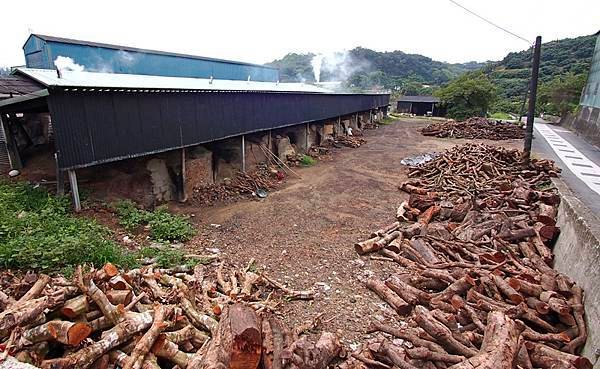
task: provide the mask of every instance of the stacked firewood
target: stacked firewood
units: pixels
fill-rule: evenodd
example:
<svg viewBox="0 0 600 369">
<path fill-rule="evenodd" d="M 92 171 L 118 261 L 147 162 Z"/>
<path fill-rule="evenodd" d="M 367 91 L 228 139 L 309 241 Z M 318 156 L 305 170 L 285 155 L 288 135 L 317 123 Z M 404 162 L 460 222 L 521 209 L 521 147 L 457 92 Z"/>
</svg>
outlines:
<svg viewBox="0 0 600 369">
<path fill-rule="evenodd" d="M 314 290 L 296 291 L 253 269 L 251 264 L 243 270 L 233 269 L 227 271 L 222 264 L 211 269 L 200 264 L 192 269 L 184 266 L 167 269 L 149 266 L 124 272 L 109 264 L 100 269 L 83 272 L 81 267 L 77 268 L 73 282 L 62 277 L 28 274 L 22 279 L 5 272 L 0 281 L 4 287 L 0 295 L 0 368 L 77 368 L 180 368 L 265 368 L 324 368 L 341 353 L 341 346 L 336 334 L 323 333 L 316 342 L 311 342 L 303 333 L 313 329 L 317 321 L 303 324 L 290 331 L 274 313 L 282 299 L 311 299 L 316 295 Z"/>
<path fill-rule="evenodd" d="M 266 165 L 259 165 L 255 170 L 246 172 L 237 172 L 233 178 L 225 180 L 223 183 L 210 185 L 195 188 L 191 198 L 197 203 L 204 205 L 210 205 L 218 202 L 222 202 L 243 197 L 252 196 L 259 189 L 270 190 L 278 187 L 283 177 L 279 171 Z"/>
<path fill-rule="evenodd" d="M 347 136 L 343 135 L 345 136 L 339 136 L 335 137 L 333 144 L 335 146 L 339 147 L 344 146 L 352 148 L 357 148 L 359 147 L 367 142 L 366 140 L 360 137 L 354 136 Z"/>
<path fill-rule="evenodd" d="M 343 365 L 347 368 L 525 368 L 591 368 L 590 360 L 576 355 L 586 342 L 587 332 L 584 318 L 583 291 L 569 277 L 554 270 L 551 246 L 560 232 L 556 225 L 557 208 L 561 198 L 551 188 L 550 178 L 558 172 L 551 161 L 533 159 L 525 168 L 521 164 L 521 151 L 470 144 L 456 147 L 422 166 L 409 168 L 412 180 L 399 185 L 410 196 L 398 209 L 396 222 L 373 233 L 370 238 L 354 245 L 360 255 L 378 251 L 383 259 L 399 264 L 397 271 L 383 280 L 372 276 L 365 283 L 401 317 L 397 322 L 374 322 L 371 330 L 376 336 L 352 354 L 353 358 Z"/>
<path fill-rule="evenodd" d="M 420 130 L 424 136 L 432 136 L 446 138 L 489 139 L 492 140 L 523 139 L 525 135 L 525 130 L 521 126 L 514 123 L 499 121 L 478 117 L 473 117 L 459 123 L 453 120 L 433 123 Z"/>
</svg>

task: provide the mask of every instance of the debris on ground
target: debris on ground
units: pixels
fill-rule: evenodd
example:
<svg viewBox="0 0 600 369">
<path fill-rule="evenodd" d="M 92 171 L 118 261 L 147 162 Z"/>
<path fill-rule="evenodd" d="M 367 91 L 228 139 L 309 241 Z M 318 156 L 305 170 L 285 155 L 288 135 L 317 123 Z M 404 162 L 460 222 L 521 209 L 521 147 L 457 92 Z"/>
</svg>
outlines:
<svg viewBox="0 0 600 369">
<path fill-rule="evenodd" d="M 249 172 L 238 172 L 235 177 L 220 184 L 216 184 L 195 188 L 191 198 L 196 204 L 205 205 L 211 205 L 218 202 L 225 202 L 230 200 L 234 200 L 246 197 L 252 197 L 256 195 L 258 190 L 266 191 L 275 189 L 280 186 L 285 177 L 281 170 L 265 165 L 259 165 L 256 170 Z"/>
<path fill-rule="evenodd" d="M 524 168 L 521 163 L 522 151 L 483 145 L 468 144 L 452 148 L 428 163 L 411 168 L 410 179 L 398 187 L 410 196 L 398 210 L 398 221 L 372 233 L 370 238 L 355 245 L 355 250 L 362 255 L 378 251 L 382 258 L 399 265 L 398 271 L 383 280 L 374 276 L 365 279 L 365 285 L 373 291 L 397 313 L 398 321 L 374 321 L 370 330 L 375 336 L 355 351 L 344 368 L 514 368 L 592 368 L 589 359 L 577 355 L 587 340 L 583 301 L 584 293 L 569 277 L 553 269 L 552 245 L 559 233 L 556 220 L 560 197 L 547 183 L 559 171 L 550 160 L 533 160 Z"/>
<path fill-rule="evenodd" d="M 436 152 L 433 152 L 429 153 L 419 154 L 402 159 L 400 163 L 403 165 L 410 166 L 414 166 L 423 164 L 428 162 L 440 155 Z"/>
<path fill-rule="evenodd" d="M 123 272 L 111 264 L 84 272 L 80 266 L 76 269 L 73 281 L 60 277 L 29 273 L 19 277 L 9 272 L 1 273 L 0 283 L 4 292 L 0 292 L 0 367 L 21 368 L 40 367 L 45 369 L 66 368 L 82 369 L 116 367 L 127 368 L 281 368 L 284 363 L 290 368 L 325 368 L 341 354 L 341 345 L 336 334 L 323 332 L 315 343 L 304 334 L 319 325 L 321 317 L 290 329 L 275 315 L 277 308 L 285 300 L 296 299 L 311 300 L 317 292 L 313 290 L 298 291 L 256 270 L 253 263 L 242 269 L 232 268 L 226 270 L 223 263 L 213 263 L 211 268 L 204 265 L 161 268 L 152 265 Z"/>
<path fill-rule="evenodd" d="M 478 117 L 473 117 L 459 123 L 453 120 L 433 123 L 421 129 L 421 133 L 426 136 L 433 136 L 443 138 L 489 139 L 494 140 L 521 139 L 525 137 L 525 130 L 522 126 L 515 123 L 494 120 Z"/>
</svg>

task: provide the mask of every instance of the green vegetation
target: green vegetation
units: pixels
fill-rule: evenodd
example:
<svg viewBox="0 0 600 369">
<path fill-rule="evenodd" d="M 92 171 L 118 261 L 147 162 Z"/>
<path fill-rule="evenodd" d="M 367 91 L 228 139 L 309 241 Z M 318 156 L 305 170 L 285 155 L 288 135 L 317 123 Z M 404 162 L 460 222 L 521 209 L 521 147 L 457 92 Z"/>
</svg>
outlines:
<svg viewBox="0 0 600 369">
<path fill-rule="evenodd" d="M 393 116 L 391 113 L 390 116 L 386 117 L 382 120 L 379 123 L 379 124 L 384 125 L 389 125 L 396 121 L 398 118 L 397 116 Z"/>
<path fill-rule="evenodd" d="M 581 92 L 586 82 L 586 76 L 582 74 L 567 73 L 567 74 L 555 77 L 553 80 L 542 84 L 539 88 L 538 94 L 537 109 L 539 113 L 543 112 L 546 114 L 561 116 L 567 113 L 575 111 L 578 106 Z"/>
<path fill-rule="evenodd" d="M 585 80 L 590 67 L 591 58 L 595 47 L 596 36 L 591 35 L 543 43 L 540 70 L 540 93 L 543 89 L 543 86 L 551 84 L 553 89 L 557 87 L 553 81 L 568 78 L 564 82 L 572 86 L 578 82 L 573 80 Z M 518 113 L 521 108 L 523 99 L 527 89 L 531 71 L 532 48 L 523 51 L 510 53 L 501 61 L 487 65 L 483 70 L 490 78 L 498 91 L 499 97 L 493 105 L 491 110 L 507 112 Z M 557 114 L 563 113 L 576 107 L 577 103 L 573 104 L 573 98 L 568 94 L 563 96 L 570 102 L 565 105 L 555 99 L 552 104 L 543 106 L 538 105 L 538 112 L 544 111 L 551 114 Z M 540 104 L 547 104 L 551 99 L 542 100 L 540 95 Z M 580 96 L 581 89 L 575 95 Z M 553 96 L 558 97 L 561 93 Z"/>
<path fill-rule="evenodd" d="M 300 158 L 300 163 L 305 166 L 311 166 L 315 164 L 316 164 L 316 160 L 312 157 L 308 155 L 303 155 L 301 159 Z"/>
<path fill-rule="evenodd" d="M 108 261 L 122 267 L 129 267 L 135 264 L 135 258 L 124 251 L 110 239 L 110 230 L 90 219 L 72 216 L 70 212 L 70 201 L 64 197 L 57 198 L 40 189 L 35 189 L 26 184 L 10 184 L 0 182 L 0 268 L 17 268 L 41 270 L 54 270 L 67 269 L 77 264 L 88 263 L 99 266 Z"/>
<path fill-rule="evenodd" d="M 126 229 L 131 231 L 141 226 L 147 225 L 150 230 L 150 236 L 153 240 L 160 241 L 187 241 L 195 234 L 195 230 L 187 218 L 177 215 L 169 213 L 166 207 L 159 207 L 152 212 L 140 209 L 131 201 L 121 201 L 115 204 L 115 206 L 119 220 L 120 225 Z"/>
<path fill-rule="evenodd" d="M 87 263 L 97 266 L 110 262 L 122 268 L 130 268 L 139 266 L 138 259 L 149 257 L 156 258 L 157 264 L 162 267 L 177 265 L 191 265 L 210 262 L 202 259 L 186 257 L 184 252 L 166 245 L 160 248 L 152 248 L 146 247 L 136 252 L 129 251 L 113 241 L 111 230 L 91 219 L 73 215 L 70 210 L 70 200 L 66 197 L 56 197 L 41 189 L 36 189 L 25 183 L 16 184 L 0 182 L 0 268 L 15 268 L 31 270 L 58 271 L 68 275 L 74 266 Z M 115 205 L 122 226 L 129 230 L 134 230 L 138 227 L 148 224 L 151 238 L 158 241 L 183 241 L 189 239 L 194 233 L 194 229 L 187 219 L 181 216 L 171 214 L 164 208 L 159 208 L 152 212 L 140 210 L 132 202 L 124 201 Z"/>
<path fill-rule="evenodd" d="M 474 116 L 485 116 L 491 104 L 494 100 L 496 96 L 496 90 L 487 76 L 480 72 L 474 72 L 465 74 L 436 91 L 436 96 L 440 98 L 442 104 L 447 107 L 447 115 L 453 119 L 462 120 Z"/>
<path fill-rule="evenodd" d="M 506 113 L 498 112 L 490 115 L 490 118 L 500 120 L 508 120 L 513 119 L 513 117 Z"/>
<path fill-rule="evenodd" d="M 485 64 L 473 62 L 458 64 L 452 64 L 436 61 L 422 55 L 408 54 L 400 51 L 386 52 L 379 52 L 364 48 L 358 47 L 347 52 L 347 54 L 341 53 L 336 54 L 336 64 L 329 68 L 322 68 L 320 81 L 332 81 L 346 79 L 347 87 L 358 90 L 376 87 L 382 87 L 403 93 L 407 95 L 416 95 L 431 94 L 435 86 L 448 81 L 465 72 L 481 68 Z M 290 53 L 282 58 L 267 64 L 280 69 L 280 79 L 284 82 L 315 81 L 311 61 L 315 54 L 302 54 Z"/>
<path fill-rule="evenodd" d="M 333 68 L 322 68 L 321 81 L 345 79 L 346 87 L 353 91 L 360 91 L 375 88 L 384 88 L 392 91 L 392 102 L 398 95 L 433 95 L 437 89 L 469 72 L 481 71 L 488 77 L 498 97 L 489 105 L 491 111 L 505 113 L 519 114 L 529 84 L 532 49 L 509 53 L 502 61 L 483 63 L 471 62 L 459 64 L 452 64 L 436 61 L 421 55 L 407 54 L 400 51 L 380 52 L 358 47 L 343 55 L 344 60 Z M 584 81 L 588 72 L 597 36 L 590 35 L 548 42 L 543 44 L 540 72 L 540 99 L 537 111 L 558 115 L 574 109 L 578 104 L 572 93 L 578 85 L 578 81 Z M 310 63 L 315 54 L 289 54 L 268 64 L 280 68 L 281 81 L 303 81 L 314 82 L 313 70 Z M 581 88 L 574 95 L 580 95 Z"/>
<path fill-rule="evenodd" d="M 185 265 L 192 267 L 198 264 L 209 264 L 211 260 L 195 257 L 189 257 L 181 250 L 173 248 L 168 245 L 164 245 L 160 247 L 145 247 L 141 249 L 135 254 L 138 259 L 151 258 L 156 259 L 156 264 L 162 268 Z"/>
</svg>

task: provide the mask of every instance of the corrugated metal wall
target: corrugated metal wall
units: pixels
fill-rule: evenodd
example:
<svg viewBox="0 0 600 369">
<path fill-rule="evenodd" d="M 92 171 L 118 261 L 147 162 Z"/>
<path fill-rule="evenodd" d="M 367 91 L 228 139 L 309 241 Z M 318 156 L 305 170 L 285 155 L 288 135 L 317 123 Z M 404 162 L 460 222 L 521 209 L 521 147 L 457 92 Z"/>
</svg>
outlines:
<svg viewBox="0 0 600 369">
<path fill-rule="evenodd" d="M 600 35 L 599 35 L 596 42 L 595 51 L 591 63 L 591 68 L 588 76 L 587 83 L 584 89 L 583 93 L 581 97 L 581 105 L 589 106 L 591 107 L 600 108 Z"/>
<path fill-rule="evenodd" d="M 331 118 L 338 116 L 385 106 L 389 103 L 389 95 L 363 95 L 232 92 L 149 92 L 132 93 L 112 91 L 104 92 L 76 92 L 54 89 L 50 91 L 49 104 L 55 135 L 60 167 L 64 169 L 80 167 L 189 146 L 253 132 Z"/>
<path fill-rule="evenodd" d="M 9 172 L 11 168 L 7 145 L 6 136 L 2 122 L 0 120 L 0 173 L 4 173 Z"/>
</svg>

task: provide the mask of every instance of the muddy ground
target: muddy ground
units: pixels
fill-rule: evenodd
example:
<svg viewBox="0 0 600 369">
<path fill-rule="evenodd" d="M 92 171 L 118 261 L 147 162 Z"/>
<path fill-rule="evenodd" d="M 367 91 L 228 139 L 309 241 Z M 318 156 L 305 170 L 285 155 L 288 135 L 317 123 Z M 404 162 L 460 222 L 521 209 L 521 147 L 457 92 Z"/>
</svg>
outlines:
<svg viewBox="0 0 600 369">
<path fill-rule="evenodd" d="M 228 262 L 238 266 L 245 266 L 251 258 L 256 258 L 258 268 L 295 289 L 317 287 L 320 291 L 319 297 L 313 301 L 296 301 L 284 304 L 280 311 L 286 321 L 293 325 L 310 320 L 318 314 L 324 313 L 323 329 L 340 333 L 344 343 L 352 345 L 363 339 L 371 319 L 381 320 L 396 316 L 382 301 L 364 287 L 361 281 L 372 272 L 381 277 L 391 273 L 395 267 L 391 262 L 372 260 L 369 256 L 359 257 L 352 248 L 355 242 L 364 239 L 373 231 L 394 221 L 397 206 L 408 197 L 397 189 L 397 185 L 407 178 L 407 169 L 399 162 L 405 157 L 419 153 L 438 151 L 469 140 L 434 139 L 420 135 L 417 129 L 428 123 L 424 120 L 403 120 L 365 132 L 367 143 L 359 148 L 337 150 L 330 157 L 314 166 L 298 169 L 303 179 L 290 179 L 284 187 L 260 201 L 245 201 L 220 206 L 198 208 L 191 204 L 180 206 L 176 210 L 193 215 L 200 234 L 186 246 L 194 253 L 207 253 L 207 249 L 218 248 Z M 520 147 L 521 141 L 504 141 L 498 144 Z"/>
</svg>

